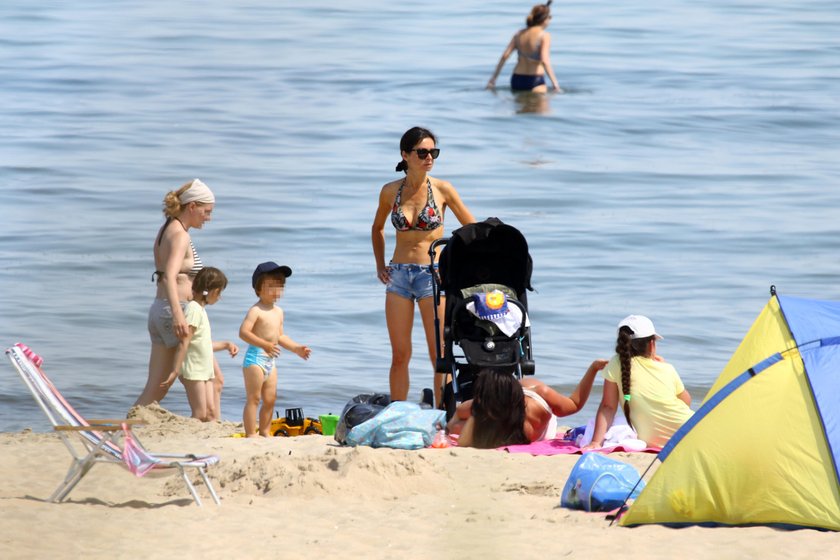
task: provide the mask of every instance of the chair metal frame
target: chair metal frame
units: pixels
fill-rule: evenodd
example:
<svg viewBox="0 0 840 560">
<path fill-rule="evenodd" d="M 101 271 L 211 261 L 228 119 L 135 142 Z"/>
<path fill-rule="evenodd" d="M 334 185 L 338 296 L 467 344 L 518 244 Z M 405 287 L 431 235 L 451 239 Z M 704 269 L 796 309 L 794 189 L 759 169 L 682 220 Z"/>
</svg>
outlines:
<svg viewBox="0 0 840 560">
<path fill-rule="evenodd" d="M 143 424 L 139 420 L 125 419 L 85 419 L 68 403 L 39 366 L 28 356 L 24 346 L 17 345 L 6 350 L 8 358 L 72 456 L 72 462 L 63 481 L 49 498 L 50 502 L 62 502 L 96 463 L 115 464 L 127 469 L 119 439 L 131 425 Z M 214 455 L 198 456 L 190 454 L 167 454 L 150 452 L 144 448 L 132 430 L 132 437 L 155 462 L 151 472 L 178 472 L 197 505 L 202 506 L 201 499 L 187 473 L 187 469 L 197 469 L 215 504 L 220 505 L 220 500 L 206 473 L 207 466 L 218 463 L 219 457 Z"/>
</svg>

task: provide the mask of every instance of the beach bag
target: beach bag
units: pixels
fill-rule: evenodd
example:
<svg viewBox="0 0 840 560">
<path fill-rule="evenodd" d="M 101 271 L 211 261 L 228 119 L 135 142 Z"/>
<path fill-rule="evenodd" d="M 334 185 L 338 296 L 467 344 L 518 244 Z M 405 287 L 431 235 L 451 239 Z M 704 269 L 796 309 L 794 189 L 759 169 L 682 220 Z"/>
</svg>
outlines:
<svg viewBox="0 0 840 560">
<path fill-rule="evenodd" d="M 335 430 L 334 439 L 343 446 L 346 442 L 347 433 L 354 427 L 374 417 L 391 402 L 389 394 L 379 393 L 363 393 L 355 396 L 347 402 L 341 414 Z"/>
<path fill-rule="evenodd" d="M 630 465 L 596 452 L 589 452 L 583 454 L 574 466 L 561 494 L 561 506 L 574 509 L 582 509 L 586 511 L 610 511 L 621 506 L 628 497 L 634 500 L 645 486 L 635 468 Z"/>
<path fill-rule="evenodd" d="M 390 404 L 370 419 L 350 429 L 346 436 L 346 444 L 352 446 L 384 447 L 409 450 L 420 449 L 431 446 L 437 433 L 446 424 L 445 411 L 436 409 L 424 409 L 419 404 L 403 401 L 397 401 Z"/>
</svg>

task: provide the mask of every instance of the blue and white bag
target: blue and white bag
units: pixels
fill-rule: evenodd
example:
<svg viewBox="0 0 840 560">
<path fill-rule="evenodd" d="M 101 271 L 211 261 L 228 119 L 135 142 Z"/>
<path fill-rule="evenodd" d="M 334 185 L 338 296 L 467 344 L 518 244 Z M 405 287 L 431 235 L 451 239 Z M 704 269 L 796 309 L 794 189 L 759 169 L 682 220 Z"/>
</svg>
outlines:
<svg viewBox="0 0 840 560">
<path fill-rule="evenodd" d="M 373 417 L 355 426 L 347 432 L 345 444 L 352 446 L 364 445 L 374 447 L 387 447 L 401 449 L 420 449 L 431 446 L 435 436 L 439 429 L 446 424 L 445 411 L 441 410 L 421 408 L 419 404 L 402 401 L 397 401 L 390 404 L 379 412 Z"/>
<path fill-rule="evenodd" d="M 644 487 L 645 484 L 634 467 L 596 452 L 589 452 L 583 454 L 574 466 L 561 494 L 561 506 L 588 511 L 610 511 L 621 506 L 632 490 L 631 499 L 635 499 Z"/>
</svg>

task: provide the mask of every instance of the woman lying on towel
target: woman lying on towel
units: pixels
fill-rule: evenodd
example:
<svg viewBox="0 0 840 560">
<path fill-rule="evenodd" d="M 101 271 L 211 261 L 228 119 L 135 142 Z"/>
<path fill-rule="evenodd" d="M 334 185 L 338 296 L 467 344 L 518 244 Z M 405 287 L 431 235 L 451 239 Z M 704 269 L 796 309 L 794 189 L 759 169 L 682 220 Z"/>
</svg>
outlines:
<svg viewBox="0 0 840 560">
<path fill-rule="evenodd" d="M 485 369 L 479 373 L 473 387 L 473 398 L 458 405 L 455 414 L 448 424 L 449 434 L 460 434 L 457 445 L 485 449 L 518 444 L 524 444 L 543 439 L 555 438 L 557 428 L 556 417 L 574 414 L 584 406 L 588 398 L 597 372 L 606 367 L 607 361 L 598 359 L 592 362 L 576 388 L 568 398 L 536 379 L 530 378 L 519 380 L 509 371 Z"/>
<path fill-rule="evenodd" d="M 648 446 L 663 447 L 674 433 L 693 413 L 689 407 L 691 398 L 675 368 L 656 354 L 656 343 L 663 338 L 657 334 L 651 319 L 640 315 L 631 315 L 619 322 L 616 351 L 603 373 L 605 379 L 602 400 L 596 416 L 592 442 L 583 449 L 596 449 L 603 446 L 606 431 L 612 425 L 618 405 L 622 406 L 627 422 Z"/>
</svg>

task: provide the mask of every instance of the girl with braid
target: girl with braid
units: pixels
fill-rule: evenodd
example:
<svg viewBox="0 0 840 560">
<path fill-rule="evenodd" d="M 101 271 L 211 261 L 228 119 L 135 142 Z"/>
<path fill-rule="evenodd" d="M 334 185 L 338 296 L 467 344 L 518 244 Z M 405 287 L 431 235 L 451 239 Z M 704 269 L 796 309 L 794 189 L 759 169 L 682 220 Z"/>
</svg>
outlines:
<svg viewBox="0 0 840 560">
<path fill-rule="evenodd" d="M 617 407 L 621 406 L 628 424 L 636 431 L 638 438 L 645 441 L 648 446 L 663 447 L 673 434 L 693 413 L 689 407 L 691 398 L 674 367 L 666 362 L 656 354 L 656 343 L 663 338 L 657 334 L 651 319 L 640 315 L 631 315 L 619 322 L 616 352 L 603 371 L 604 385 L 602 399 L 596 417 L 592 442 L 583 449 L 596 449 L 602 447 L 606 431 L 612 424 Z"/>
</svg>

